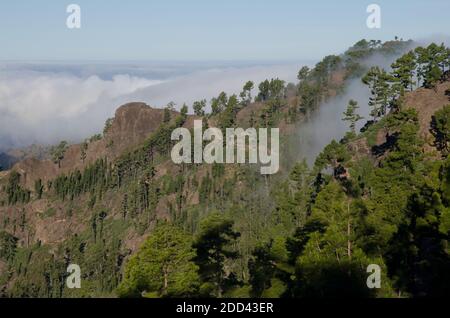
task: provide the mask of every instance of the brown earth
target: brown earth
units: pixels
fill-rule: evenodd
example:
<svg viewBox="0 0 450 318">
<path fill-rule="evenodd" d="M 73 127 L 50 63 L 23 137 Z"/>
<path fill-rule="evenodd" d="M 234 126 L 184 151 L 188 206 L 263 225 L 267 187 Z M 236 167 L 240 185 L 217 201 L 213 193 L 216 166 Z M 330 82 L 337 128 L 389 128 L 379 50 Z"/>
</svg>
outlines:
<svg viewBox="0 0 450 318">
<path fill-rule="evenodd" d="M 450 82 L 445 82 L 437 85 L 435 89 L 430 89 L 420 88 L 413 92 L 406 94 L 404 102 L 406 108 L 412 108 L 417 109 L 420 127 L 420 135 L 426 142 L 426 150 L 431 152 L 434 139 L 430 131 L 430 123 L 435 112 L 447 105 L 450 105 L 450 98 L 445 94 L 446 90 L 450 89 Z"/>
<path fill-rule="evenodd" d="M 433 89 L 420 88 L 412 92 L 405 93 L 403 104 L 406 109 L 414 109 L 418 112 L 419 127 L 419 135 L 425 142 L 423 151 L 432 154 L 437 153 L 434 144 L 434 138 L 430 131 L 430 127 L 433 115 L 437 111 L 450 104 L 450 98 L 445 92 L 450 89 L 450 81 L 440 83 Z M 349 144 L 349 147 L 352 152 L 356 153 L 355 159 L 362 157 L 371 157 L 371 149 L 367 143 L 366 138 L 360 138 Z M 380 129 L 376 135 L 376 145 L 381 145 L 386 142 L 387 133 L 384 129 Z M 375 161 L 378 161 L 382 158 L 379 158 Z"/>
<path fill-rule="evenodd" d="M 22 175 L 22 182 L 26 188 L 32 189 L 36 180 L 41 179 L 45 182 L 55 178 L 59 175 L 64 173 L 68 173 L 76 169 L 82 169 L 102 157 L 106 157 L 108 160 L 112 161 L 126 151 L 131 149 L 141 143 L 153 132 L 158 128 L 163 119 L 164 113 L 164 109 L 155 109 L 143 103 L 129 103 L 119 107 L 116 111 L 115 116 L 111 127 L 104 138 L 89 143 L 86 153 L 86 158 L 83 163 L 81 156 L 81 144 L 70 145 L 65 153 L 64 157 L 60 164 L 60 167 L 49 159 L 40 160 L 34 157 L 24 159 L 13 166 L 11 170 L 15 170 Z"/>
</svg>

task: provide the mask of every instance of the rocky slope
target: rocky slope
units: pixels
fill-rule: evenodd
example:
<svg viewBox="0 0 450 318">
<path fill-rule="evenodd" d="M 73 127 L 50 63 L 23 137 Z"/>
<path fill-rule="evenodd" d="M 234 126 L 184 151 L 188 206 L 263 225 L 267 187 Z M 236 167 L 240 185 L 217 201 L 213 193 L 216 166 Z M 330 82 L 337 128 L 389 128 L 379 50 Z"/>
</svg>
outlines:
<svg viewBox="0 0 450 318">
<path fill-rule="evenodd" d="M 159 149 L 158 138 L 162 134 L 161 127 L 169 127 L 164 121 L 164 110 L 152 108 L 142 103 L 129 103 L 118 108 L 109 128 L 101 139 L 89 141 L 86 153 L 86 159 L 82 160 L 82 144 L 69 146 L 59 166 L 49 159 L 28 158 L 19 162 L 10 170 L 0 174 L 0 183 L 3 188 L 14 170 L 20 174 L 20 186 L 31 191 L 31 202 L 0 206 L 0 228 L 15 236 L 23 254 L 30 252 L 28 261 L 21 260 L 29 266 L 40 266 L 39 259 L 53 259 L 63 262 L 66 258 L 78 261 L 92 273 L 91 282 L 102 282 L 105 268 L 97 269 L 95 263 L 115 262 L 117 268 L 109 269 L 108 275 L 120 275 L 122 261 L 139 247 L 158 219 L 169 219 L 195 234 L 200 219 L 210 212 L 218 210 L 230 213 L 239 220 L 244 243 L 238 247 L 246 263 L 250 249 L 267 233 L 258 233 L 258 227 L 279 216 L 271 214 L 274 210 L 272 192 L 277 191 L 277 181 L 285 176 L 286 166 L 280 177 L 263 178 L 246 167 L 235 165 L 225 165 L 221 167 L 206 165 L 174 165 L 168 156 L 167 149 Z M 405 106 L 418 109 L 422 133 L 428 137 L 429 122 L 433 113 L 449 102 L 445 93 L 450 83 L 442 83 L 434 90 L 421 90 L 406 95 Z M 297 128 L 308 117 L 298 113 L 300 98 L 294 94 L 286 94 L 272 115 L 278 119 L 276 126 L 281 128 L 283 148 L 289 148 L 289 138 L 295 135 Z M 274 108 L 272 101 L 258 101 L 248 105 L 236 112 L 236 123 L 242 127 L 247 127 L 252 117 L 259 120 Z M 318 103 L 334 98 L 344 89 L 348 71 L 341 68 L 328 75 Z M 369 145 L 367 140 L 361 139 L 349 145 L 358 149 L 361 156 L 366 156 L 374 145 Z M 96 173 L 102 176 L 92 188 L 90 184 L 75 194 L 73 189 L 81 179 L 97 178 Z M 37 198 L 34 187 L 37 180 L 42 180 L 44 191 L 42 198 Z M 208 117 L 208 126 L 217 126 L 222 119 L 220 115 Z M 195 116 L 188 115 L 183 122 L 183 127 L 192 128 Z M 21 273 L 15 273 L 11 279 L 9 287 L 15 279 L 30 279 Z M 82 250 L 83 257 L 68 256 L 67 249 L 77 254 L 76 250 Z M 384 135 L 377 135 L 375 145 L 380 145 L 385 142 Z M 170 112 L 171 123 L 181 115 L 177 112 Z M 92 260 L 100 254 L 99 250 L 106 251 L 102 260 Z M 112 288 L 103 286 L 95 291 L 111 292 Z M 90 175 L 77 178 L 76 173 L 84 174 L 88 170 Z M 29 293 L 27 284 L 23 282 L 25 286 L 15 283 Z M 98 160 L 106 160 L 105 170 Z M 251 238 L 250 229 L 258 234 Z M 67 182 L 73 175 L 75 182 Z M 111 256 L 113 248 L 118 255 Z"/>
</svg>

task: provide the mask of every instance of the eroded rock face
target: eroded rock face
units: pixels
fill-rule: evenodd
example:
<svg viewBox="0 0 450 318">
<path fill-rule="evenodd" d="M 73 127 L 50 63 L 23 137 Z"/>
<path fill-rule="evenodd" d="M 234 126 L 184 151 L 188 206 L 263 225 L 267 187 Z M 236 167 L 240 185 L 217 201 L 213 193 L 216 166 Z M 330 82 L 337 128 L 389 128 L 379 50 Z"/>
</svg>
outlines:
<svg viewBox="0 0 450 318">
<path fill-rule="evenodd" d="M 135 145 L 141 142 L 163 122 L 164 110 L 160 109 L 155 109 L 143 103 L 130 103 L 122 106 L 117 109 L 112 125 L 107 134 L 106 139 L 113 140 L 115 148 L 125 148 L 131 145 Z"/>
<path fill-rule="evenodd" d="M 26 188 L 32 189 L 36 180 L 40 179 L 46 181 L 54 178 L 63 173 L 67 173 L 76 169 L 81 169 L 100 158 L 105 157 L 109 160 L 115 159 L 125 151 L 131 149 L 142 142 L 153 132 L 158 128 L 163 121 L 164 113 L 164 109 L 156 109 L 149 106 L 144 103 L 135 102 L 126 104 L 118 108 L 116 112 L 111 126 L 103 139 L 95 141 L 89 143 L 85 160 L 81 160 L 81 144 L 72 145 L 66 150 L 64 158 L 60 163 L 60 167 L 48 159 L 41 160 L 34 158 L 27 158 L 14 165 L 13 169 L 19 172 L 22 176 L 22 182 Z"/>
</svg>

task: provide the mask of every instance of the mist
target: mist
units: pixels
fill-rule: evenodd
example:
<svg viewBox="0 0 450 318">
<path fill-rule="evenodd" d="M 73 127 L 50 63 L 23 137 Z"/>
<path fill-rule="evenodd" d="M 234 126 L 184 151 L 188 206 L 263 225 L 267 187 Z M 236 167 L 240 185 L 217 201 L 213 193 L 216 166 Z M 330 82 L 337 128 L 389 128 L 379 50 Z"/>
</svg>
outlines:
<svg viewBox="0 0 450 318">
<path fill-rule="evenodd" d="M 369 89 L 359 80 L 352 80 L 348 85 L 345 93 L 339 96 L 335 97 L 319 106 L 318 110 L 312 114 L 310 118 L 304 122 L 301 122 L 297 128 L 295 140 L 293 143 L 294 147 L 293 159 L 298 160 L 306 159 L 309 166 L 312 166 L 317 156 L 323 149 L 327 145 L 333 140 L 339 141 L 349 130 L 348 122 L 342 121 L 343 113 L 346 109 L 350 99 L 357 101 L 359 106 L 358 113 L 365 118 L 357 123 L 357 129 L 360 129 L 368 119 L 370 111 L 367 103 L 369 96 Z"/>
<path fill-rule="evenodd" d="M 223 91 L 230 95 L 239 93 L 245 81 L 252 80 L 257 85 L 263 80 L 277 77 L 288 82 L 296 82 L 297 71 L 304 65 L 313 66 L 312 61 L 302 61 L 285 63 L 239 62 L 206 62 L 83 62 L 61 63 L 41 62 L 19 63 L 0 63 L 0 151 L 36 144 L 51 145 L 63 140 L 75 143 L 102 131 L 106 119 L 114 116 L 115 110 L 120 106 L 129 102 L 144 102 L 153 107 L 162 108 L 170 102 L 175 102 L 178 110 L 185 102 L 192 113 L 192 102 L 203 99 L 209 100 Z M 368 118 L 369 110 L 368 104 L 369 90 L 357 79 L 349 82 L 344 93 L 322 104 L 307 122 L 301 123 L 297 131 L 296 154 L 295 159 L 305 157 L 310 164 L 318 154 L 332 139 L 340 140 L 348 129 L 348 124 L 340 120 L 350 99 L 358 100 L 360 114 L 367 118 L 358 124 L 362 126 Z M 388 58 L 375 54 L 364 62 L 367 67 L 377 65 L 389 70 L 391 64 L 398 56 Z M 438 35 L 417 40 L 413 46 L 426 45 L 432 42 L 450 44 L 449 36 Z"/>
<path fill-rule="evenodd" d="M 267 78 L 278 77 L 287 81 L 294 81 L 298 69 L 302 63 L 272 65 L 268 64 L 252 65 L 241 63 L 232 64 L 228 62 L 214 64 L 210 62 L 200 63 L 146 63 L 140 64 L 87 64 L 29 63 L 0 65 L 0 150 L 23 147 L 33 144 L 51 145 L 63 140 L 77 142 L 102 131 L 106 119 L 114 116 L 115 110 L 123 104 L 136 101 L 144 102 L 153 107 L 161 108 L 173 101 L 178 109 L 186 102 L 190 107 L 194 101 L 205 98 L 209 100 L 223 91 L 229 94 L 238 94 L 247 80 L 253 80 L 256 85 Z"/>
<path fill-rule="evenodd" d="M 330 99 L 326 102 L 322 103 L 312 115 L 305 122 L 301 122 L 297 128 L 295 141 L 289 146 L 294 146 L 289 155 L 291 157 L 283 162 L 297 161 L 305 159 L 310 167 L 314 164 L 316 157 L 320 154 L 324 147 L 334 140 L 338 141 L 342 139 L 349 130 L 349 123 L 342 120 L 343 115 L 351 99 L 357 101 L 359 106 L 358 113 L 365 118 L 358 122 L 356 128 L 358 132 L 370 118 L 370 108 L 368 104 L 370 95 L 370 91 L 368 87 L 362 83 L 361 78 L 349 80 L 343 93 Z M 389 57 L 379 54 L 374 54 L 361 63 L 367 68 L 374 66 L 379 66 L 387 71 L 391 71 L 391 65 L 398 57 L 417 46 L 431 44 L 435 39 L 423 39 L 420 43 L 415 42 L 401 54 L 393 55 Z M 441 42 L 447 43 L 444 37 L 440 37 Z"/>
<path fill-rule="evenodd" d="M 255 92 L 256 92 L 258 84 L 266 79 L 275 78 L 277 77 L 288 82 L 293 82 L 297 81 L 297 74 L 302 64 L 287 64 L 285 65 L 261 66 L 256 66 L 241 68 L 234 67 L 223 69 L 216 68 L 180 77 L 173 80 L 162 83 L 159 85 L 138 90 L 132 94 L 123 97 L 123 98 L 147 101 L 151 101 L 151 105 L 161 106 L 166 104 L 171 101 L 176 102 L 178 110 L 185 102 L 188 106 L 191 113 L 192 111 L 192 102 L 205 98 L 209 101 L 211 98 L 216 97 L 223 91 L 229 95 L 234 94 L 239 94 L 245 82 L 252 80 L 255 84 Z"/>
</svg>

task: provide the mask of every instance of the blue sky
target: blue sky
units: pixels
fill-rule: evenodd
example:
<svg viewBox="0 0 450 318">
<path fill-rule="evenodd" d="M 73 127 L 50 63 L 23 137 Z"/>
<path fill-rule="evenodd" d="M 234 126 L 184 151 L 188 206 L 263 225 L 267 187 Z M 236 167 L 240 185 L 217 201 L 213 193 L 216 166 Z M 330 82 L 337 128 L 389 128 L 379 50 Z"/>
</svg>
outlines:
<svg viewBox="0 0 450 318">
<path fill-rule="evenodd" d="M 396 35 L 405 38 L 418 39 L 437 34 L 445 35 L 450 29 L 450 0 L 383 0 L 375 1 L 353 0 L 338 1 L 324 0 L 307 1 L 295 0 L 166 0 L 162 1 L 150 0 L 72 0 L 68 1 L 56 0 L 16 0 L 0 2 L 0 60 L 201 60 L 279 60 L 318 59 L 329 53 L 339 53 L 360 38 L 392 39 Z M 79 31 L 66 29 L 66 7 L 71 3 L 80 4 L 82 11 L 82 27 Z M 368 29 L 365 22 L 367 17 L 366 8 L 369 3 L 378 3 L 382 9 L 382 28 L 378 30 Z"/>
</svg>

